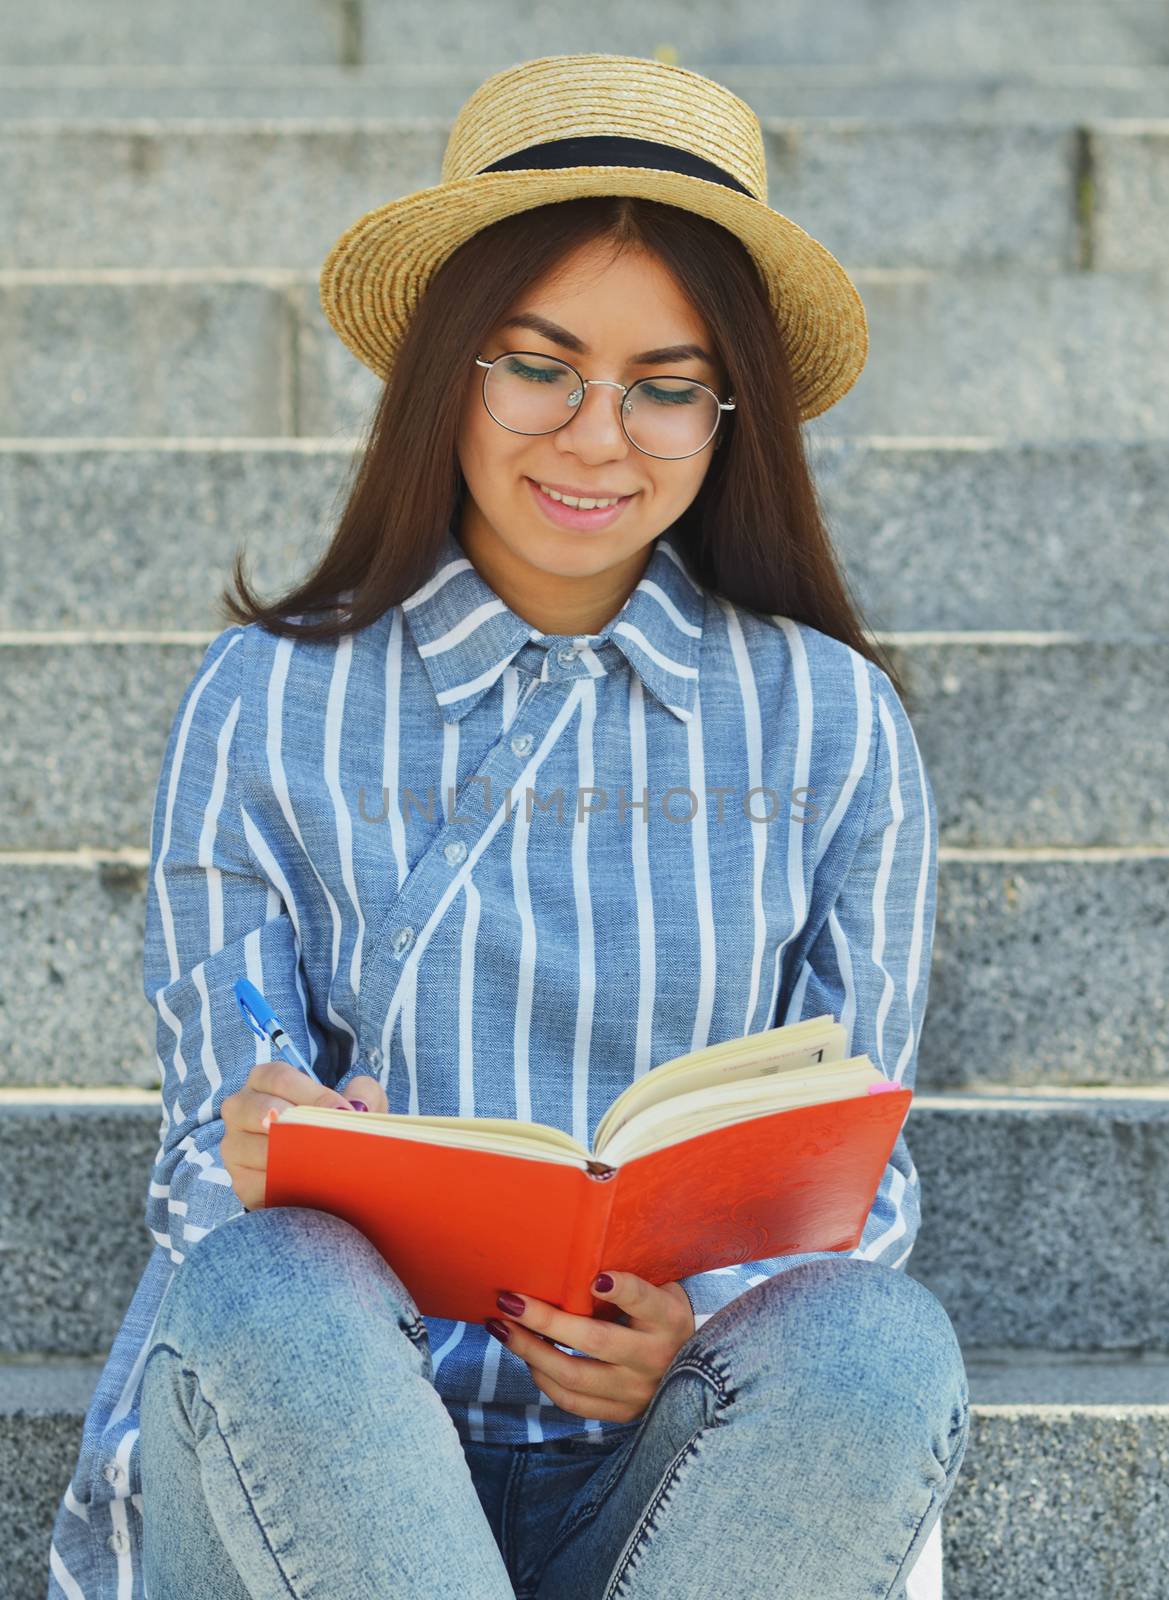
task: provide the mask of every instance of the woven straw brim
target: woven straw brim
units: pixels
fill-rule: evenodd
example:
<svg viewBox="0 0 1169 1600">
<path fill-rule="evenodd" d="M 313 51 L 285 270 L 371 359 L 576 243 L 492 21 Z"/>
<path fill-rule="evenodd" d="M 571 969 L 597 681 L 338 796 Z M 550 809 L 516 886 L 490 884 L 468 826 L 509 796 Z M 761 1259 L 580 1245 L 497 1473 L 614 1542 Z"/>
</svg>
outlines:
<svg viewBox="0 0 1169 1600">
<path fill-rule="evenodd" d="M 500 218 L 545 204 L 588 195 L 632 195 L 675 205 L 710 218 L 739 237 L 760 269 L 788 353 L 802 422 L 824 413 L 853 386 L 864 365 L 868 348 L 867 320 L 858 291 L 836 258 L 797 224 L 760 201 L 704 179 L 640 167 L 592 167 L 530 169 L 484 174 L 424 189 L 368 212 L 343 233 L 329 252 L 320 275 L 320 301 L 326 317 L 351 353 L 383 380 L 389 377 L 400 341 L 432 274 L 463 242 Z"/>
</svg>

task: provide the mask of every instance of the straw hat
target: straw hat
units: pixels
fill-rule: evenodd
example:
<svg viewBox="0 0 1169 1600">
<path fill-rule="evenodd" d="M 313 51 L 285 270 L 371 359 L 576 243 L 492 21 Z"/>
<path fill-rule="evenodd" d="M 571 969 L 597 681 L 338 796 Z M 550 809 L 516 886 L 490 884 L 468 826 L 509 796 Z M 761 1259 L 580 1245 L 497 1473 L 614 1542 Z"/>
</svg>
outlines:
<svg viewBox="0 0 1169 1600">
<path fill-rule="evenodd" d="M 768 207 L 762 128 L 752 108 L 719 83 L 685 68 L 641 57 L 588 53 L 537 58 L 498 72 L 474 91 L 457 116 L 444 153 L 441 183 L 387 203 L 363 215 L 333 244 L 320 273 L 320 297 L 324 312 L 344 344 L 381 379 L 388 377 L 401 337 L 433 273 L 466 239 L 502 217 L 549 203 L 593 195 L 631 195 L 674 205 L 710 218 L 740 238 L 762 273 L 789 355 L 802 421 L 822 414 L 850 389 L 865 364 L 868 345 L 866 316 L 857 288 L 831 253 L 790 219 Z"/>
</svg>

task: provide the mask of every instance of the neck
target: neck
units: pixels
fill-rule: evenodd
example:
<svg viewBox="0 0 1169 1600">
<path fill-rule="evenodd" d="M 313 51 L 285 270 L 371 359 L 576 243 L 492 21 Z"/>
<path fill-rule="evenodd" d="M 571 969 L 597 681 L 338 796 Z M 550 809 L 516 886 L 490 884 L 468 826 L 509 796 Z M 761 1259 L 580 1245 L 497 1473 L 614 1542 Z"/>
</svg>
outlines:
<svg viewBox="0 0 1169 1600">
<path fill-rule="evenodd" d="M 482 577 L 513 612 L 546 635 L 597 634 L 618 613 L 642 576 L 652 553 L 652 543 L 634 552 L 631 557 L 601 572 L 579 576 L 547 573 L 517 557 L 468 505 L 464 507 L 457 533 L 459 543 Z"/>
</svg>

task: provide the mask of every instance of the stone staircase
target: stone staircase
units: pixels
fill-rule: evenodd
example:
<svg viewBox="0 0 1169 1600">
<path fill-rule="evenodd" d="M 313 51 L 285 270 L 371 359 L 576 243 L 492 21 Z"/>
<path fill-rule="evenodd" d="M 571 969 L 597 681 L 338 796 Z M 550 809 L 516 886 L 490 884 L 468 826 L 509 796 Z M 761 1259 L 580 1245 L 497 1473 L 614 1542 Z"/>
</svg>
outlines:
<svg viewBox="0 0 1169 1600">
<path fill-rule="evenodd" d="M 0 1096 L 0 1597 L 39 1600 L 47 1584 L 47 1538 L 92 1386 L 151 1245 L 142 1214 L 158 1121 L 152 1030 L 139 979 L 150 807 L 170 719 L 220 619 L 214 603 L 241 540 L 261 590 L 279 587 L 326 539 L 377 381 L 336 341 L 317 305 L 317 268 L 338 233 L 365 210 L 437 178 L 449 119 L 490 71 L 533 55 L 583 49 L 662 55 L 717 77 L 753 104 L 766 130 L 771 202 L 823 241 L 855 277 L 870 319 L 870 362 L 853 391 L 806 429 L 830 523 L 869 622 L 899 653 L 941 820 L 937 943 L 909 1139 L 921 1175 L 925 1222 L 908 1267 L 949 1309 L 967 1355 L 974 1409 L 968 1458 L 944 1517 L 946 1600 L 1165 1600 L 1169 1595 L 1169 529 L 1169 17 L 1162 0 L 888 0 L 726 0 L 716 8 L 643 0 L 640 6 L 476 0 L 425 6 L 362 0 L 202 0 L 197 15 L 172 0 L 109 0 L 96 31 L 91 0 L 0 9 Z"/>
</svg>

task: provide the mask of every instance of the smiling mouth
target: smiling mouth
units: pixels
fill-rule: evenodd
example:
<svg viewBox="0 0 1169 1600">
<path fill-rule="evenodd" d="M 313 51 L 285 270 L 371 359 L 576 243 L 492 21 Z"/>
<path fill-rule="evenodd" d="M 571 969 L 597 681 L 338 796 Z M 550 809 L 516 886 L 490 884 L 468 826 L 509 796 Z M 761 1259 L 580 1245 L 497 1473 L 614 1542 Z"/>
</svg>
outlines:
<svg viewBox="0 0 1169 1600">
<path fill-rule="evenodd" d="M 540 491 L 559 503 L 565 504 L 572 509 L 608 509 L 624 500 L 632 499 L 632 493 L 615 495 L 586 494 L 575 494 L 560 490 L 539 480 L 529 479 Z"/>
</svg>

